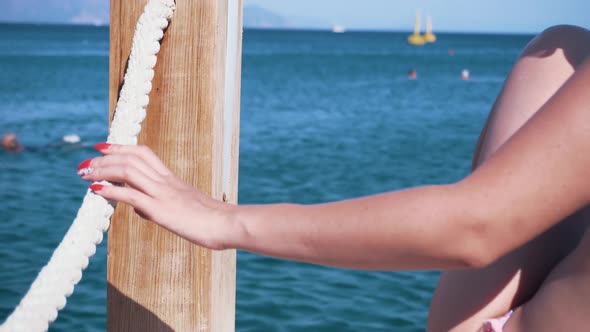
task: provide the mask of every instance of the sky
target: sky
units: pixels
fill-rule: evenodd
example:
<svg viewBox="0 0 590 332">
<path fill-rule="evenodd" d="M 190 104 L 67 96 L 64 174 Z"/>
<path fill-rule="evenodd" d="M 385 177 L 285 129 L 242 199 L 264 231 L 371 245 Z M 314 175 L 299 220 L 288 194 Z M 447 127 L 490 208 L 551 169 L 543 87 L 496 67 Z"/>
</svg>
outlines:
<svg viewBox="0 0 590 332">
<path fill-rule="evenodd" d="M 349 29 L 412 30 L 415 10 L 420 9 L 423 15 L 431 14 L 435 31 L 467 32 L 536 33 L 551 25 L 560 24 L 576 24 L 590 29 L 590 0 L 403 0 L 243 0 L 245 6 L 257 5 L 270 10 L 303 27 L 330 26 L 334 24 L 344 25 Z M 0 0 L 0 21 L 19 22 L 85 23 L 98 24 L 107 24 L 109 0 Z"/>
<path fill-rule="evenodd" d="M 501 32 L 505 33 L 516 32 L 532 33 L 541 31 L 548 26 L 559 24 L 573 24 L 590 28 L 590 0 L 408 0 L 300 0 L 244 0 L 245 5 L 256 4 L 285 16 L 312 18 L 334 24 L 341 24 L 351 29 L 412 30 L 416 10 L 420 8 L 422 15 L 431 14 L 434 30 L 462 32 Z"/>
</svg>

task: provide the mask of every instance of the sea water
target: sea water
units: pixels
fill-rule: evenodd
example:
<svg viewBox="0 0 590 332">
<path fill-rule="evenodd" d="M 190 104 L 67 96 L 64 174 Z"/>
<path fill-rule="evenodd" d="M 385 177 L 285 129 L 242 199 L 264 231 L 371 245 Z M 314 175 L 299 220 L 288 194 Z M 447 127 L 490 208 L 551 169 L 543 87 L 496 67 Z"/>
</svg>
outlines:
<svg viewBox="0 0 590 332">
<path fill-rule="evenodd" d="M 333 201 L 421 185 L 447 183 L 459 180 L 470 172 L 471 158 L 479 132 L 510 67 L 532 35 L 508 35 L 439 34 L 437 43 L 419 47 L 408 46 L 403 33 L 369 32 L 334 33 L 314 31 L 244 31 L 241 113 L 239 204 L 289 202 L 308 204 Z M 12 311 L 67 230 L 76 213 L 88 185 L 75 174 L 78 163 L 97 154 L 91 146 L 106 139 L 108 107 L 108 27 L 61 26 L 0 24 L 0 132 L 15 132 L 23 144 L 33 149 L 17 154 L 0 152 L 0 322 Z M 408 272 L 372 272 L 332 268 L 274 259 L 246 252 L 238 252 L 236 331 L 424 331 L 430 299 L 439 275 L 437 271 Z M 57 321 L 51 327 L 51 331 L 104 331 L 106 324 L 106 243 L 102 243 Z M 82 147 L 46 147 L 67 134 L 80 135 Z M 406 76 L 413 67 L 419 79 L 410 82 Z M 461 70 L 470 70 L 470 80 L 461 80 Z"/>
</svg>

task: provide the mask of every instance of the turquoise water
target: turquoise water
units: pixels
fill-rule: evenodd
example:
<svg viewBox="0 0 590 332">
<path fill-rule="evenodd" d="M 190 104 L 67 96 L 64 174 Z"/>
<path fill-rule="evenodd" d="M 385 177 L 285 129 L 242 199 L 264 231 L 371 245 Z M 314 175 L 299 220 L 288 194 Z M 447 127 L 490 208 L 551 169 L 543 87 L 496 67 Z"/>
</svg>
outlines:
<svg viewBox="0 0 590 332">
<path fill-rule="evenodd" d="M 244 33 L 239 203 L 299 202 L 304 203 L 326 202 L 424 184 L 452 182 L 466 176 L 478 133 L 511 65 L 531 36 L 462 35 L 440 34 L 438 43 L 419 48 L 406 46 L 404 34 L 370 32 L 338 34 L 321 32 L 249 31 Z M 108 28 L 0 25 L 0 132 L 15 131 L 25 145 L 38 148 L 21 154 L 0 153 L 0 320 L 4 319 L 17 303 L 64 234 L 75 215 L 87 185 L 74 174 L 78 162 L 97 154 L 89 147 L 107 138 L 108 60 Z M 344 270 L 272 259 L 241 251 L 238 256 L 236 331 L 424 331 L 429 301 L 439 273 L 435 272 L 371 272 Z M 52 331 L 104 331 L 106 319 L 106 245 L 102 243 L 59 319 L 51 326 Z M 71 132 L 82 136 L 82 149 L 40 148 Z M 408 81 L 406 77 L 409 68 L 417 69 L 418 81 Z M 471 71 L 470 81 L 459 80 L 463 67 Z"/>
</svg>

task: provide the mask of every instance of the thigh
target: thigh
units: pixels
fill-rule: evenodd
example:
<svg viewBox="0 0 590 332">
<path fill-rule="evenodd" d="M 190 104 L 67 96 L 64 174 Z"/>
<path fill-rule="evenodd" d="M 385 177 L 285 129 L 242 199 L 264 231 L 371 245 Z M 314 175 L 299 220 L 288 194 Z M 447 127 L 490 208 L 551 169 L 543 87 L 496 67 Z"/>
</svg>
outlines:
<svg viewBox="0 0 590 332">
<path fill-rule="evenodd" d="M 551 270 L 575 248 L 588 224 L 587 220 L 579 216 L 589 213 L 585 210 L 565 220 L 555 227 L 528 243 L 501 258 L 492 264 L 482 269 L 450 271 L 442 273 L 431 307 L 429 331 L 476 331 L 485 319 L 502 316 L 511 309 L 525 302 L 533 296 Z"/>
<path fill-rule="evenodd" d="M 579 217 L 586 212 L 581 211 L 533 240 L 501 258 L 486 268 L 474 270 L 449 271 L 442 274 L 431 304 L 428 326 L 428 331 L 476 331 L 484 319 L 502 315 L 511 308 L 529 299 L 536 291 L 551 269 L 575 248 L 587 223 L 586 219 Z M 575 27 L 558 27 L 549 29 L 531 41 L 513 68 L 489 116 L 476 148 L 473 164 L 474 169 L 484 162 L 526 122 L 563 84 L 573 73 L 577 65 L 583 61 L 590 52 L 590 31 Z"/>
<path fill-rule="evenodd" d="M 590 323 L 590 307 L 587 302 L 590 295 L 590 260 L 588 256 L 590 249 L 590 232 L 587 231 L 579 246 L 561 262 L 551 272 L 538 291 L 531 300 L 516 310 L 505 327 L 505 332 L 533 331 L 539 332 L 548 331 L 588 331 Z"/>
</svg>

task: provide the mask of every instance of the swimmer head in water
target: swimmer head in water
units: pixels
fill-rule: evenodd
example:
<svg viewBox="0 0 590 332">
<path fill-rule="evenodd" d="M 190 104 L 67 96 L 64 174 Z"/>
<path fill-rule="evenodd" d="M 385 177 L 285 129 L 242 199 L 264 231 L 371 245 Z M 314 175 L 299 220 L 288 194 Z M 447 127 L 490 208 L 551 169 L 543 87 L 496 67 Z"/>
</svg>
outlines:
<svg viewBox="0 0 590 332">
<path fill-rule="evenodd" d="M 17 138 L 16 134 L 12 133 L 7 133 L 3 135 L 1 143 L 3 149 L 13 152 L 18 152 L 23 150 L 23 146 L 19 144 Z"/>
</svg>

